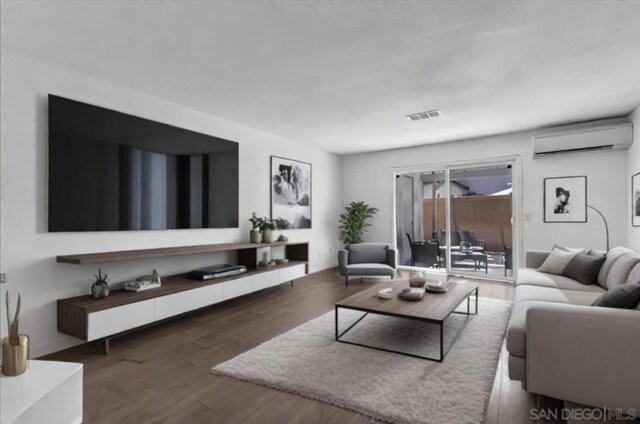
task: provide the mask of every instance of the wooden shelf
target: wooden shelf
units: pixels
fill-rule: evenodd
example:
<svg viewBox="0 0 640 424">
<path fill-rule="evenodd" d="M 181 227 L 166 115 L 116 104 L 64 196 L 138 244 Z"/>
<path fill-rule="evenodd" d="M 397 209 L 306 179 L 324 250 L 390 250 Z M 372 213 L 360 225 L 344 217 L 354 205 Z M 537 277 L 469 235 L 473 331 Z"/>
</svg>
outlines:
<svg viewBox="0 0 640 424">
<path fill-rule="evenodd" d="M 89 295 L 57 300 L 57 323 L 58 331 L 87 341 L 103 339 L 103 352 L 108 353 L 109 338 L 145 325 L 149 325 L 236 297 L 267 288 L 285 281 L 291 282 L 309 273 L 309 242 L 278 242 L 268 244 L 262 243 L 230 243 L 105 252 L 58 256 L 56 261 L 75 265 L 104 263 L 213 252 L 235 252 L 238 265 L 246 266 L 247 272 L 241 274 L 204 281 L 191 279 L 184 274 L 163 277 L 161 287 L 136 293 L 121 289 L 112 291 L 108 297 L 101 299 L 94 299 Z M 284 246 L 284 257 L 290 262 L 267 268 L 258 266 L 258 249 Z"/>
<path fill-rule="evenodd" d="M 58 308 L 62 303 L 66 306 L 82 310 L 86 313 L 90 313 L 112 308 L 136 302 L 173 294 L 184 291 L 222 283 L 262 273 L 290 267 L 302 264 L 308 264 L 304 261 L 289 261 L 288 263 L 278 265 L 269 268 L 259 267 L 255 270 L 240 274 L 203 281 L 192 279 L 183 274 L 164 277 L 162 279 L 162 286 L 158 288 L 139 292 L 126 291 L 124 289 L 112 290 L 107 298 L 95 299 L 90 295 L 86 295 L 63 299 L 58 300 Z"/>
<path fill-rule="evenodd" d="M 64 263 L 77 265 L 106 263 L 163 257 L 229 251 L 249 250 L 268 247 L 308 245 L 308 242 L 277 242 L 273 243 L 230 243 L 184 246 L 159 248 L 103 252 L 84 254 L 61 255 L 56 257 L 57 263 Z"/>
</svg>

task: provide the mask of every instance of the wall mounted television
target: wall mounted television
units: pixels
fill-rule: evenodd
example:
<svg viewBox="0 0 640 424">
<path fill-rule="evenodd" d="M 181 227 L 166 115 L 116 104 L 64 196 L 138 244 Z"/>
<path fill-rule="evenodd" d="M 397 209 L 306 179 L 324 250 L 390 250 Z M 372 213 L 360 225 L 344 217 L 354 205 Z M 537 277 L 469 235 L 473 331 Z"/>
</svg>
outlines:
<svg viewBox="0 0 640 424">
<path fill-rule="evenodd" d="M 238 228 L 238 200 L 239 196 L 238 175 L 238 143 L 49 94 L 49 169 L 48 192 L 48 231 L 56 232 L 151 230 L 202 228 Z"/>
</svg>

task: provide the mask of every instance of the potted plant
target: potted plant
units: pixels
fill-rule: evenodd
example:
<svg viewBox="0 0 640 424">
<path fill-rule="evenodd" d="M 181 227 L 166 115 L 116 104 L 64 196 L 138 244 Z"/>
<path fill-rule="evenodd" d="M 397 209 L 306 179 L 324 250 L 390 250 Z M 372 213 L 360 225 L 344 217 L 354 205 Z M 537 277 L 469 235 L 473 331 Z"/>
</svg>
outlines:
<svg viewBox="0 0 640 424">
<path fill-rule="evenodd" d="M 98 299 L 108 297 L 110 290 L 107 280 L 108 276 L 105 272 L 104 277 L 99 269 L 98 275 L 94 275 L 96 281 L 92 284 L 91 288 L 91 292 L 94 299 Z"/>
<path fill-rule="evenodd" d="M 255 213 L 254 211 L 249 219 L 249 221 L 253 227 L 250 231 L 250 243 L 260 243 L 261 239 L 261 228 L 262 218 L 257 217 L 256 211 Z"/>
<path fill-rule="evenodd" d="M 269 218 L 265 217 L 261 219 L 260 227 L 262 231 L 262 243 L 272 243 L 273 239 L 273 231 L 275 231 L 277 227 L 276 223 L 277 222 Z"/>
<path fill-rule="evenodd" d="M 354 244 L 362 242 L 362 237 L 367 228 L 372 225 L 367 221 L 372 218 L 378 212 L 377 208 L 371 206 L 363 201 L 352 202 L 347 206 L 345 207 L 345 211 L 341 214 L 339 219 L 340 239 L 344 245 Z"/>
</svg>

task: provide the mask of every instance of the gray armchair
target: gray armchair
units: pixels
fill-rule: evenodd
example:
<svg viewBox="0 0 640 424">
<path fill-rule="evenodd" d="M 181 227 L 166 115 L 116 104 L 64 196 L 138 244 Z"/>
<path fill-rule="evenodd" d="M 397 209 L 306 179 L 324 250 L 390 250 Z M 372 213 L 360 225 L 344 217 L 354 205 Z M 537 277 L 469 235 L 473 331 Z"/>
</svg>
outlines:
<svg viewBox="0 0 640 424">
<path fill-rule="evenodd" d="M 338 261 L 340 274 L 345 277 L 345 286 L 348 286 L 348 280 L 350 276 L 388 276 L 393 279 L 397 265 L 396 256 L 396 250 L 390 248 L 388 244 L 380 243 L 360 243 L 346 246 L 346 248 L 338 251 Z"/>
</svg>

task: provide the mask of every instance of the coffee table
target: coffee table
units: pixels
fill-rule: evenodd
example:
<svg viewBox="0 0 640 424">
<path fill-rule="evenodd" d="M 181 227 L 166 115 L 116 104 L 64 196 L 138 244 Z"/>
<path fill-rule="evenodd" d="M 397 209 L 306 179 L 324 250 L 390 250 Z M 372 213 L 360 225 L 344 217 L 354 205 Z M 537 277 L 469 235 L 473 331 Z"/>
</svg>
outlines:
<svg viewBox="0 0 640 424">
<path fill-rule="evenodd" d="M 335 305 L 335 340 L 340 342 L 433 361 L 442 362 L 464 327 L 464 323 L 454 336 L 453 341 L 445 352 L 444 347 L 444 321 L 453 313 L 458 313 L 466 315 L 465 324 L 470 315 L 478 314 L 478 292 L 479 284 L 468 281 L 451 282 L 447 293 L 433 293 L 427 292 L 420 301 L 407 301 L 397 297 L 397 293 L 403 289 L 409 287 L 408 280 L 396 280 L 389 283 L 393 290 L 394 298 L 386 300 L 377 297 L 377 291 L 390 285 L 377 285 L 338 302 Z M 439 326 L 439 357 L 430 357 L 404 352 L 343 340 L 343 336 L 365 318 L 369 314 L 384 315 L 435 324 Z M 343 331 L 339 332 L 339 312 L 340 308 L 365 312 L 365 314 Z M 466 311 L 456 311 L 457 307 L 466 301 Z M 475 295 L 475 306 L 472 313 L 471 308 L 471 295 Z"/>
</svg>

